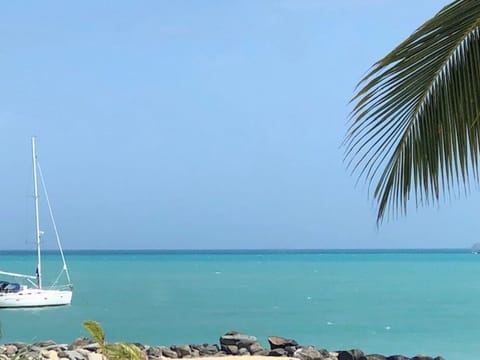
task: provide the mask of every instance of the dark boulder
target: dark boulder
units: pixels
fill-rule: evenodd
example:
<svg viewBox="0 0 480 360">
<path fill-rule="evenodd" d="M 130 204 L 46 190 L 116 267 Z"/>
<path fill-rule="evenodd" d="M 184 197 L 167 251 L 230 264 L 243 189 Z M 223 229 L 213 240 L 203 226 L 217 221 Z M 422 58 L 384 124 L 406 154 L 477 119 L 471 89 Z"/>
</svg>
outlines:
<svg viewBox="0 0 480 360">
<path fill-rule="evenodd" d="M 191 348 L 194 349 L 198 351 L 200 356 L 212 356 L 218 353 L 220 349 L 219 349 L 218 345 L 214 344 L 215 345 L 203 344 L 201 345 L 191 345 Z"/>
<path fill-rule="evenodd" d="M 402 355 L 391 355 L 393 356 L 389 356 L 388 355 L 387 360 L 410 360 L 409 358 Z"/>
<path fill-rule="evenodd" d="M 355 349 L 351 349 L 353 350 L 349 350 L 339 351 L 338 356 L 338 360 L 366 360 L 366 358 L 364 354 L 361 350 Z"/>
<path fill-rule="evenodd" d="M 226 353 L 230 355 L 237 355 L 239 350 L 238 346 L 234 345 L 222 345 L 221 349 Z"/>
<path fill-rule="evenodd" d="M 151 346 L 141 343 L 136 342 L 132 344 L 134 345 L 139 349 L 144 352 L 148 350 L 150 347 Z"/>
<path fill-rule="evenodd" d="M 293 346 L 287 346 L 283 349 L 287 352 L 288 356 L 293 356 L 293 355 L 297 349 L 297 347 Z"/>
<path fill-rule="evenodd" d="M 163 356 L 167 358 L 170 358 L 174 359 L 178 358 L 178 356 L 177 352 L 167 347 L 163 346 L 162 346 L 158 348 L 160 348 Z"/>
<path fill-rule="evenodd" d="M 92 352 L 98 352 L 100 348 L 100 346 L 99 344 L 95 342 L 95 343 L 88 344 L 82 347 L 83 350 L 86 350 Z"/>
<path fill-rule="evenodd" d="M 175 351 L 177 354 L 179 358 L 186 357 L 188 357 L 192 355 L 191 349 L 189 345 L 173 345 L 172 347 L 171 345 L 171 350 Z"/>
<path fill-rule="evenodd" d="M 272 356 L 277 357 L 286 356 L 288 355 L 286 351 L 284 349 L 280 348 L 275 348 L 277 349 L 272 349 L 268 354 L 268 356 Z"/>
<path fill-rule="evenodd" d="M 289 339 L 277 336 L 268 336 L 268 341 L 272 350 L 279 348 L 283 349 L 288 346 L 298 347 L 298 342 L 292 339 Z"/>
<path fill-rule="evenodd" d="M 435 360 L 432 357 L 424 355 L 418 355 L 414 356 L 414 357 L 410 359 L 412 360 Z"/>
<path fill-rule="evenodd" d="M 257 342 L 257 338 L 253 336 L 247 335 L 231 331 L 233 332 L 229 332 L 219 338 L 220 345 L 235 345 L 239 347 L 246 348 L 250 345 L 256 342 Z"/>
</svg>

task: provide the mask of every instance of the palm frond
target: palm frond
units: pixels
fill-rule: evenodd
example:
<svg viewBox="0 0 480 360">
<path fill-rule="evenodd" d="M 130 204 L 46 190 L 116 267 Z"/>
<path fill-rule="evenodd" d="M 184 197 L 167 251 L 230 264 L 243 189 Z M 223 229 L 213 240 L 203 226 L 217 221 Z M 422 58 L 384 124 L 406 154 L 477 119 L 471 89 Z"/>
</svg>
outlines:
<svg viewBox="0 0 480 360">
<path fill-rule="evenodd" d="M 88 320 L 83 323 L 83 325 L 89 332 L 95 340 L 99 345 L 102 349 L 105 345 L 105 335 L 103 330 L 101 326 L 97 321 L 92 320 Z"/>
<path fill-rule="evenodd" d="M 120 342 L 110 344 L 105 342 L 105 335 L 103 330 L 101 326 L 97 321 L 92 320 L 88 320 L 83 323 L 83 325 L 89 332 L 95 340 L 99 345 L 103 355 L 106 359 L 111 360 L 143 360 L 147 358 L 140 349 L 136 345 L 128 343 Z"/>
<path fill-rule="evenodd" d="M 374 184 L 373 195 L 378 205 L 377 221 L 381 222 L 387 213 L 395 215 L 406 212 L 408 199 L 413 195 L 417 206 L 437 202 L 441 194 L 457 191 L 467 190 L 470 178 L 479 181 L 478 158 L 480 146 L 480 2 L 476 0 L 457 0 L 444 8 L 386 56 L 375 64 L 359 84 L 359 89 L 351 101 L 355 104 L 351 116 L 351 123 L 344 142 L 346 149 L 345 155 L 349 168 L 370 186 Z"/>
<path fill-rule="evenodd" d="M 107 344 L 103 351 L 107 359 L 112 360 L 141 360 L 145 359 L 145 356 L 137 346 L 133 344 L 118 342 L 120 343 Z"/>
</svg>

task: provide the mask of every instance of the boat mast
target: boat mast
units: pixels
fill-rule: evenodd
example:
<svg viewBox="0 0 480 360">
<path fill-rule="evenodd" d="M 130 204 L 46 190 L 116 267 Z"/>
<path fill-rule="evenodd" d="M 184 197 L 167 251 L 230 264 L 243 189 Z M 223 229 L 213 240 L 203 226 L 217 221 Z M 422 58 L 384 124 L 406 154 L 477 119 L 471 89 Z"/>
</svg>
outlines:
<svg viewBox="0 0 480 360">
<path fill-rule="evenodd" d="M 39 218 L 39 198 L 38 194 L 37 173 L 37 161 L 35 143 L 35 137 L 32 137 L 32 148 L 33 170 L 34 196 L 35 210 L 35 228 L 36 232 L 37 252 L 37 267 L 36 271 L 38 286 L 38 288 L 42 289 L 41 266 L 41 252 L 40 248 L 41 242 L 41 236 Z"/>
</svg>

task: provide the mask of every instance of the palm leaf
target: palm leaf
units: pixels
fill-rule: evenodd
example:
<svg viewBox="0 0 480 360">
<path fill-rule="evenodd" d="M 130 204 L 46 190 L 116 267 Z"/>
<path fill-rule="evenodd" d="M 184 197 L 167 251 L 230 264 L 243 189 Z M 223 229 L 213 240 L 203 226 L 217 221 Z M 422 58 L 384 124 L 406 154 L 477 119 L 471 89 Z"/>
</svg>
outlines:
<svg viewBox="0 0 480 360">
<path fill-rule="evenodd" d="M 408 199 L 413 195 L 417 206 L 437 202 L 441 194 L 450 194 L 455 188 L 457 193 L 468 190 L 469 179 L 479 180 L 478 157 L 480 146 L 480 3 L 476 0 L 457 0 L 444 8 L 386 56 L 375 64 L 361 81 L 357 92 L 351 101 L 355 104 L 351 116 L 351 123 L 345 140 L 346 156 L 349 168 L 370 186 L 374 184 L 373 195 L 378 205 L 377 221 L 381 222 L 387 213 L 395 215 L 406 212 Z"/>
<path fill-rule="evenodd" d="M 97 321 L 92 320 L 88 320 L 83 323 L 83 325 L 89 332 L 101 348 L 105 347 L 105 335 L 103 330 L 101 326 Z"/>
<path fill-rule="evenodd" d="M 83 323 L 83 325 L 89 332 L 95 340 L 99 345 L 102 352 L 106 359 L 113 360 L 144 360 L 146 357 L 142 352 L 136 345 L 127 343 L 121 342 L 110 344 L 106 343 L 104 331 L 99 323 L 93 320 L 88 320 Z"/>
<path fill-rule="evenodd" d="M 133 344 L 123 343 L 119 343 L 107 344 L 103 351 L 105 356 L 110 360 L 141 360 L 146 359 L 144 355 L 138 347 Z"/>
</svg>

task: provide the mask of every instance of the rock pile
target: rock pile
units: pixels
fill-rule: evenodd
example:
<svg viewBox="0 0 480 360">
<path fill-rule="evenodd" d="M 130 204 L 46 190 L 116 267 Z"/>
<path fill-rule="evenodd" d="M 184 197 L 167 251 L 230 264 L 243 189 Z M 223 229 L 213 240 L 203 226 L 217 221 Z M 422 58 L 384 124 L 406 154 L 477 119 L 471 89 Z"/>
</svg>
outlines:
<svg viewBox="0 0 480 360">
<path fill-rule="evenodd" d="M 228 355 L 257 355 L 279 357 L 288 357 L 303 360 L 446 360 L 442 357 L 438 356 L 434 358 L 429 356 L 419 355 L 410 358 L 400 355 L 364 354 L 361 350 L 355 349 L 351 350 L 329 351 L 325 349 L 318 349 L 312 346 L 299 345 L 297 341 L 277 336 L 268 336 L 269 349 L 264 349 L 255 336 L 247 335 L 233 331 L 229 332 L 219 338 L 220 344 L 201 344 L 162 346 L 152 346 L 141 344 L 136 344 L 149 360 L 192 358 L 211 356 L 218 357 Z M 52 341 L 41 342 L 32 344 L 20 343 L 15 343 L 0 345 L 0 360 L 17 359 L 42 360 L 102 360 L 103 358 L 98 344 L 87 338 L 78 338 L 71 344 L 57 344 Z"/>
</svg>

